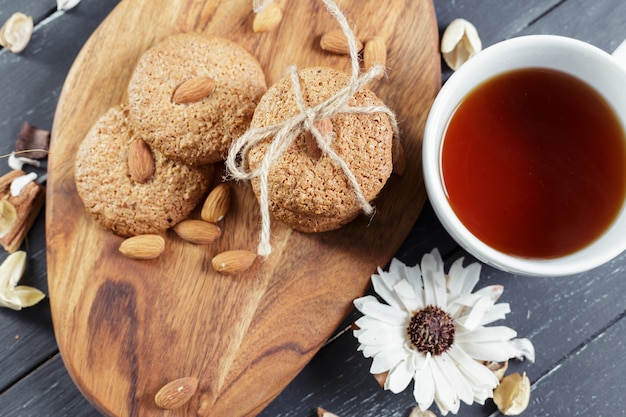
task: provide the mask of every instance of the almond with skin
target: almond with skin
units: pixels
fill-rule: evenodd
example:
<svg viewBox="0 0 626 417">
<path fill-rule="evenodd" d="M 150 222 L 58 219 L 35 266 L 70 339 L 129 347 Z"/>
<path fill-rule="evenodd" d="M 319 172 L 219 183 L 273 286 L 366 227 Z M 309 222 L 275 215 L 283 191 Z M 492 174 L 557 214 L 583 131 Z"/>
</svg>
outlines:
<svg viewBox="0 0 626 417">
<path fill-rule="evenodd" d="M 229 250 L 216 255 L 212 260 L 212 267 L 218 272 L 226 275 L 237 274 L 245 271 L 253 264 L 257 256 L 255 253 L 245 250 Z"/>
<path fill-rule="evenodd" d="M 305 142 L 307 153 L 312 159 L 317 160 L 322 156 L 322 152 L 315 137 L 311 131 L 305 131 Z M 330 138 L 333 133 L 333 129 L 332 120 L 329 118 L 314 121 L 315 126 L 318 130 L 323 138 Z"/>
<path fill-rule="evenodd" d="M 345 35 L 342 30 L 336 29 L 325 33 L 320 40 L 320 47 L 324 50 L 328 52 L 336 54 L 345 55 L 349 54 L 349 48 L 347 39 Z M 356 40 L 357 46 L 357 50 L 359 51 L 363 49 L 363 44 L 358 39 Z"/>
<path fill-rule="evenodd" d="M 380 36 L 376 36 L 366 42 L 363 52 L 363 58 L 365 69 L 368 70 L 377 64 L 385 66 L 387 57 L 386 44 L 384 39 Z M 382 74 L 377 78 L 379 79 L 382 78 Z"/>
<path fill-rule="evenodd" d="M 206 76 L 200 76 L 189 79 L 178 86 L 174 92 L 172 99 L 173 103 L 178 104 L 187 104 L 197 102 L 209 96 L 214 92 L 216 85 L 215 81 L 211 78 Z"/>
<path fill-rule="evenodd" d="M 153 259 L 161 255 L 165 248 L 165 241 L 162 236 L 155 234 L 146 234 L 142 235 L 139 235 L 127 238 L 121 244 L 119 248 L 120 253 L 129 258 L 136 259 Z"/>
<path fill-rule="evenodd" d="M 277 3 L 273 2 L 264 9 L 255 15 L 253 22 L 253 30 L 255 33 L 264 32 L 269 32 L 275 29 L 280 23 L 282 19 L 283 14 L 281 8 Z"/>
<path fill-rule="evenodd" d="M 198 387 L 198 379 L 194 377 L 183 377 L 170 382 L 163 386 L 155 395 L 155 403 L 160 409 L 172 410 L 180 407 L 187 403 L 195 393 Z"/>
<path fill-rule="evenodd" d="M 151 151 L 148 145 L 141 139 L 135 139 L 130 144 L 128 152 L 128 169 L 130 177 L 135 181 L 142 184 L 146 183 L 152 176 L 155 170 L 155 162 Z"/>
<path fill-rule="evenodd" d="M 221 229 L 214 224 L 200 220 L 188 219 L 177 224 L 174 228 L 175 233 L 182 239 L 195 244 L 206 245 L 211 243 L 218 239 L 221 235 Z"/>
<path fill-rule="evenodd" d="M 229 210 L 231 201 L 230 188 L 227 183 L 221 183 L 212 190 L 207 197 L 203 205 L 201 212 L 201 219 L 210 223 L 216 223 L 223 219 Z"/>
</svg>

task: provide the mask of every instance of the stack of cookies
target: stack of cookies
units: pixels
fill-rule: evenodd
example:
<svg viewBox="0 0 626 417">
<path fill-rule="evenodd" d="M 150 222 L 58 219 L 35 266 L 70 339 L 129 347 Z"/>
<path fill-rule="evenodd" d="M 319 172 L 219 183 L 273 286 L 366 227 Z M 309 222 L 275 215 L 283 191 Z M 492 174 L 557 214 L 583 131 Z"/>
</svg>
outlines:
<svg viewBox="0 0 626 417">
<path fill-rule="evenodd" d="M 256 58 L 236 44 L 224 39 L 196 34 L 178 34 L 169 37 L 143 54 L 134 71 L 128 86 L 128 103 L 112 108 L 97 121 L 80 145 L 75 162 L 75 178 L 78 192 L 87 210 L 101 226 L 121 236 L 160 233 L 187 218 L 207 193 L 217 164 L 228 155 L 233 139 L 239 138 L 250 128 L 261 128 L 282 123 L 299 112 L 291 79 L 286 77 L 267 90 L 264 73 Z M 340 228 L 358 215 L 362 206 L 355 193 L 354 184 L 347 180 L 345 170 L 337 166 L 337 157 L 344 161 L 359 186 L 363 198 L 369 202 L 376 198 L 392 172 L 392 147 L 394 130 L 388 114 L 375 112 L 360 113 L 356 112 L 338 113 L 326 120 L 324 136 L 330 138 L 335 157 L 312 150 L 304 131 L 273 162 L 268 174 L 269 211 L 274 218 L 301 232 L 321 232 Z M 329 68 L 307 68 L 298 73 L 302 98 L 308 108 L 330 99 L 351 81 L 345 73 Z M 273 139 L 268 137 L 248 148 L 242 163 L 251 171 L 258 170 Z M 371 90 L 363 88 L 350 97 L 348 106 L 364 108 L 385 106 Z M 258 199 L 260 192 L 258 177 L 252 177 L 252 187 Z"/>
<path fill-rule="evenodd" d="M 110 109 L 94 124 L 80 145 L 75 162 L 75 179 L 78 193 L 88 211 L 99 225 L 122 237 L 162 232 L 186 218 L 205 196 L 211 183 L 216 163 L 224 160 L 232 141 L 248 128 L 257 104 L 267 88 L 263 71 L 257 59 L 240 46 L 222 38 L 188 33 L 171 36 L 142 54 L 128 85 L 128 102 Z"/>
</svg>

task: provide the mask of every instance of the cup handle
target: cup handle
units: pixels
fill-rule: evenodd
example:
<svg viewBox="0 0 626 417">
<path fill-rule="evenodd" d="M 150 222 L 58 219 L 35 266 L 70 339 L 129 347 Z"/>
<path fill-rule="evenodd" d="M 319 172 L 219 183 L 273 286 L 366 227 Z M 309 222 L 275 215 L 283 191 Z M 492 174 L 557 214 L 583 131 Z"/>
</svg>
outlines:
<svg viewBox="0 0 626 417">
<path fill-rule="evenodd" d="M 620 65 L 626 69 L 626 40 L 625 40 L 613 51 L 612 55 Z"/>
</svg>

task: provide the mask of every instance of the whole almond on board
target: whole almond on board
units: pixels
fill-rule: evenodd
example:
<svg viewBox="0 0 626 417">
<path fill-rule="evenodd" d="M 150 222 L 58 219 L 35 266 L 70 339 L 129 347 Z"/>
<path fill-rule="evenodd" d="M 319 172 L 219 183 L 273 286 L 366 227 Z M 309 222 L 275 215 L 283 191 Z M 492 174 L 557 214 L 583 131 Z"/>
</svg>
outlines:
<svg viewBox="0 0 626 417">
<path fill-rule="evenodd" d="M 165 241 L 162 236 L 155 234 L 145 234 L 143 235 L 139 235 L 127 238 L 120 244 L 119 251 L 126 257 L 134 259 L 153 259 L 159 256 L 165 250 Z"/>
<path fill-rule="evenodd" d="M 257 33 L 262 32 L 269 32 L 275 29 L 280 23 L 282 19 L 283 14 L 280 7 L 277 3 L 273 2 L 255 15 L 253 22 L 253 31 Z"/>
<path fill-rule="evenodd" d="M 238 274 L 248 269 L 254 262 L 257 256 L 255 253 L 245 250 L 228 250 L 217 255 L 211 260 L 213 268 L 218 272 L 227 275 L 232 274 Z"/>
<path fill-rule="evenodd" d="M 175 233 L 182 239 L 192 243 L 203 245 L 209 244 L 218 239 L 221 235 L 221 229 L 214 224 L 199 220 L 188 219 L 190 220 L 185 220 L 177 224 L 174 228 Z"/>
<path fill-rule="evenodd" d="M 184 377 L 170 382 L 163 386 L 155 395 L 155 404 L 160 408 L 170 410 L 178 408 L 182 406 L 189 401 L 196 391 L 198 386 L 198 379 L 194 377 Z"/>
<path fill-rule="evenodd" d="M 230 193 L 230 186 L 226 183 L 221 183 L 212 190 L 207 197 L 203 205 L 201 212 L 201 218 L 206 222 L 215 223 L 223 219 L 230 207 L 231 198 Z"/>
<path fill-rule="evenodd" d="M 336 29 L 325 33 L 320 40 L 320 47 L 324 50 L 331 53 L 344 55 L 349 54 L 349 48 L 347 39 L 345 35 L 342 30 Z M 357 45 L 357 49 L 359 52 L 363 48 L 363 44 L 357 39 L 356 41 Z"/>
<path fill-rule="evenodd" d="M 307 153 L 312 159 L 317 160 L 322 156 L 322 152 L 314 135 L 309 131 L 305 131 L 305 142 Z M 327 138 L 331 137 L 333 133 L 333 129 L 332 120 L 329 118 L 325 118 L 314 122 L 315 127 L 318 129 L 323 138 Z"/>
<path fill-rule="evenodd" d="M 363 58 L 365 69 L 368 70 L 376 64 L 386 65 L 387 53 L 385 40 L 380 36 L 376 36 L 367 41 L 365 44 L 363 52 Z M 378 79 L 382 78 L 382 74 L 378 78 Z"/>
<path fill-rule="evenodd" d="M 318 407 L 317 409 L 317 413 L 318 417 L 338 417 L 337 415 L 328 411 L 321 407 Z"/>
<path fill-rule="evenodd" d="M 215 81 L 211 78 L 206 76 L 199 76 L 187 80 L 177 87 L 173 94 L 172 101 L 176 104 L 185 104 L 197 102 L 209 96 L 214 92 L 216 85 Z"/>
<path fill-rule="evenodd" d="M 128 155 L 128 169 L 131 179 L 139 183 L 145 183 L 153 176 L 155 169 L 155 162 L 151 151 L 148 145 L 141 139 L 134 139 L 129 146 Z"/>
</svg>

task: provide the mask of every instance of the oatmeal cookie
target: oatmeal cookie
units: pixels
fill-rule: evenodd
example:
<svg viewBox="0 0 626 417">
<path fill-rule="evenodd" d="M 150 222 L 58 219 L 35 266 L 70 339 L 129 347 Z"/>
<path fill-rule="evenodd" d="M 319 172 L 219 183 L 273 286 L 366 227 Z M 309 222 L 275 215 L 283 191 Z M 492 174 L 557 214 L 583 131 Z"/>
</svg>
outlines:
<svg viewBox="0 0 626 417">
<path fill-rule="evenodd" d="M 201 202 L 207 191 L 212 179 L 213 166 L 199 167 L 190 167 L 166 158 L 159 150 L 152 149 L 155 166 L 154 174 L 144 183 L 135 182 L 130 176 L 128 166 L 128 151 L 130 143 L 138 138 L 138 133 L 134 131 L 128 120 L 128 110 L 126 106 L 118 106 L 110 109 L 95 123 L 79 146 L 75 162 L 75 180 L 78 193 L 87 210 L 99 225 L 123 237 L 141 234 L 161 232 L 173 226 L 188 216 L 191 211 Z"/>
<path fill-rule="evenodd" d="M 238 44 L 218 37 L 189 33 L 171 35 L 147 51 L 142 55 L 134 71 L 128 86 L 128 96 L 131 118 L 139 133 L 151 146 L 159 150 L 167 157 L 194 166 L 217 162 L 225 159 L 232 140 L 244 133 L 248 127 L 258 101 L 267 88 L 263 71 L 256 58 Z M 178 104 L 173 101 L 174 92 L 182 83 L 197 77 L 210 77 L 215 83 L 215 89 L 209 96 L 193 102 Z"/>
</svg>

